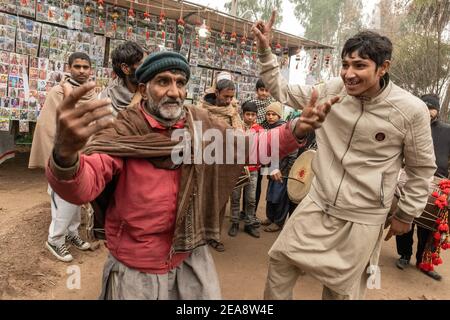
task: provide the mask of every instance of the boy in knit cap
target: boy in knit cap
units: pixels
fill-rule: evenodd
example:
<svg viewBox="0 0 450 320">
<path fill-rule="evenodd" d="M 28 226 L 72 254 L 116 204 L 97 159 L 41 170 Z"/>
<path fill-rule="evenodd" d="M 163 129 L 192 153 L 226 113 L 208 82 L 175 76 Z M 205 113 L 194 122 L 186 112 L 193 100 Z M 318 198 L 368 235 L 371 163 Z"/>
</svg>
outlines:
<svg viewBox="0 0 450 320">
<path fill-rule="evenodd" d="M 239 228 L 239 210 L 242 188 L 244 192 L 244 199 L 243 203 L 244 207 L 244 215 L 243 219 L 245 223 L 244 231 L 253 237 L 258 238 L 260 237 L 259 231 L 255 225 L 257 224 L 255 202 L 256 189 L 257 183 L 259 166 L 249 166 L 248 169 L 250 173 L 250 182 L 243 187 L 235 188 L 233 191 L 231 198 L 231 225 L 228 234 L 233 237 L 237 235 Z M 244 127 L 246 131 L 250 131 L 257 132 L 263 130 L 261 126 L 257 124 L 256 120 L 257 116 L 257 106 L 255 102 L 251 101 L 246 101 L 242 106 L 243 119 L 244 123 Z"/>
<path fill-rule="evenodd" d="M 280 160 L 279 167 L 271 172 L 267 191 L 266 202 L 266 215 L 267 219 L 261 223 L 265 226 L 264 231 L 269 232 L 275 232 L 281 230 L 285 220 L 289 212 L 290 202 L 287 192 L 287 179 L 283 178 L 288 176 L 291 168 L 296 159 L 297 151 L 296 150 Z M 270 130 L 286 123 L 282 118 L 282 105 L 278 102 L 274 102 L 267 107 L 266 112 L 266 120 L 263 124 L 265 128 Z"/>
</svg>

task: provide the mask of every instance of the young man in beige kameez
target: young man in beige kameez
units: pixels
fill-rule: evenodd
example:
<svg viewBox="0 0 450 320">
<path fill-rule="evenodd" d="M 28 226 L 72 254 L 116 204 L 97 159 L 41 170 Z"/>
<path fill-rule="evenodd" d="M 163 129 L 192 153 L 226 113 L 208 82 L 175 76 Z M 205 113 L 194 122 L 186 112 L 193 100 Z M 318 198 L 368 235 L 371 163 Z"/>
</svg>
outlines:
<svg viewBox="0 0 450 320">
<path fill-rule="evenodd" d="M 377 264 L 385 221 L 393 198 L 399 171 L 403 162 L 410 178 L 404 187 L 404 194 L 399 200 L 398 209 L 389 221 L 391 226 L 386 241 L 393 235 L 402 235 L 410 230 L 413 219 L 422 213 L 428 194 L 428 184 L 436 169 L 427 107 L 422 101 L 392 83 L 388 74 L 392 50 L 392 44 L 389 39 L 372 32 L 362 32 L 347 41 L 342 52 L 341 79 L 333 79 L 313 88 L 308 86 L 288 85 L 281 76 L 276 57 L 272 55 L 269 41 L 272 26 L 275 20 L 275 11 L 269 23 L 257 22 L 252 29 L 258 42 L 261 77 L 271 93 L 277 100 L 299 110 L 308 103 L 312 90 L 317 93 L 320 101 L 339 96 L 340 100 L 332 109 L 322 127 L 316 131 L 318 151 L 312 165 L 315 176 L 309 194 L 301 203 L 288 221 L 269 252 L 270 260 L 265 292 L 265 299 L 292 299 L 292 290 L 301 271 L 305 271 L 324 285 L 323 299 L 363 299 L 369 275 L 379 276 Z"/>
</svg>

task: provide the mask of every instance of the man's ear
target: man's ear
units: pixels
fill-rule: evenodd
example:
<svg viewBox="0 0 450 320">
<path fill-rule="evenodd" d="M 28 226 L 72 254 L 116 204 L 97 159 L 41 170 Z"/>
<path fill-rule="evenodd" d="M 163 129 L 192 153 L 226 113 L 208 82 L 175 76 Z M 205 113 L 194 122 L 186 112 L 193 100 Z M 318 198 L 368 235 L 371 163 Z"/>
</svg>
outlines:
<svg viewBox="0 0 450 320">
<path fill-rule="evenodd" d="M 140 83 L 139 82 L 138 89 L 139 93 L 140 93 L 143 100 L 148 100 L 146 89 L 146 84 Z"/>
<path fill-rule="evenodd" d="M 130 69 L 128 65 L 124 63 L 123 63 L 120 65 L 121 67 L 122 72 L 126 75 L 129 75 L 130 73 Z"/>
<path fill-rule="evenodd" d="M 389 60 L 385 60 L 379 69 L 380 75 L 382 77 L 387 73 L 389 72 L 391 64 L 391 61 Z"/>
</svg>

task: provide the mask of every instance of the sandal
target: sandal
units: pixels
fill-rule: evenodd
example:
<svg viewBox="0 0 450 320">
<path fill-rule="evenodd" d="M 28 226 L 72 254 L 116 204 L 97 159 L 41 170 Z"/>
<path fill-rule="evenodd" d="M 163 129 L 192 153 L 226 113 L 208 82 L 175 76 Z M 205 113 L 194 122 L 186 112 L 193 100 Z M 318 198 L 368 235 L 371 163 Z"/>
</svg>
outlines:
<svg viewBox="0 0 450 320">
<path fill-rule="evenodd" d="M 215 240 L 212 240 L 212 239 L 208 241 L 208 244 L 214 249 L 219 252 L 221 252 L 225 251 L 225 249 L 224 244 Z"/>
<path fill-rule="evenodd" d="M 268 226 L 272 224 L 272 221 L 266 218 L 265 220 L 260 223 L 262 226 Z"/>
<path fill-rule="evenodd" d="M 442 276 L 438 273 L 434 271 L 427 271 L 421 270 L 422 272 L 433 279 L 437 281 L 440 281 L 442 278 Z"/>
<path fill-rule="evenodd" d="M 272 224 L 264 228 L 263 230 L 267 232 L 276 232 L 281 230 L 282 228 L 278 225 L 274 223 L 272 223 Z"/>
</svg>

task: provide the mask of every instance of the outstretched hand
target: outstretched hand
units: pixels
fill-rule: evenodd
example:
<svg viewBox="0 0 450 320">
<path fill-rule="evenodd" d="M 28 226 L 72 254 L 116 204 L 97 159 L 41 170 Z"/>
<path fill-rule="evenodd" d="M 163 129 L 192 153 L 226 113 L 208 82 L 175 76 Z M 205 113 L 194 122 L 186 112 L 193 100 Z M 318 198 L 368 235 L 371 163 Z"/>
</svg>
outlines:
<svg viewBox="0 0 450 320">
<path fill-rule="evenodd" d="M 77 159 L 78 153 L 85 145 L 91 136 L 100 131 L 113 125 L 114 119 L 112 116 L 112 108 L 110 99 L 92 100 L 75 107 L 79 100 L 86 94 L 95 87 L 95 83 L 89 82 L 74 89 L 67 83 L 63 84 L 64 99 L 57 109 L 56 126 L 56 133 L 54 147 L 54 154 L 59 165 L 64 166 L 69 166 L 74 164 Z"/>
<path fill-rule="evenodd" d="M 326 117 L 330 111 L 332 106 L 339 101 L 340 97 L 334 97 L 326 102 L 318 106 L 316 106 L 318 98 L 317 90 L 313 88 L 311 98 L 308 104 L 304 109 L 296 125 L 295 129 L 295 133 L 297 137 L 303 137 L 309 132 L 313 131 L 321 127 Z"/>
<path fill-rule="evenodd" d="M 273 10 L 271 16 L 270 20 L 267 22 L 260 20 L 254 23 L 252 27 L 252 32 L 255 37 L 257 43 L 258 49 L 262 51 L 270 47 L 271 36 L 272 28 L 276 20 L 276 10 Z"/>
</svg>

